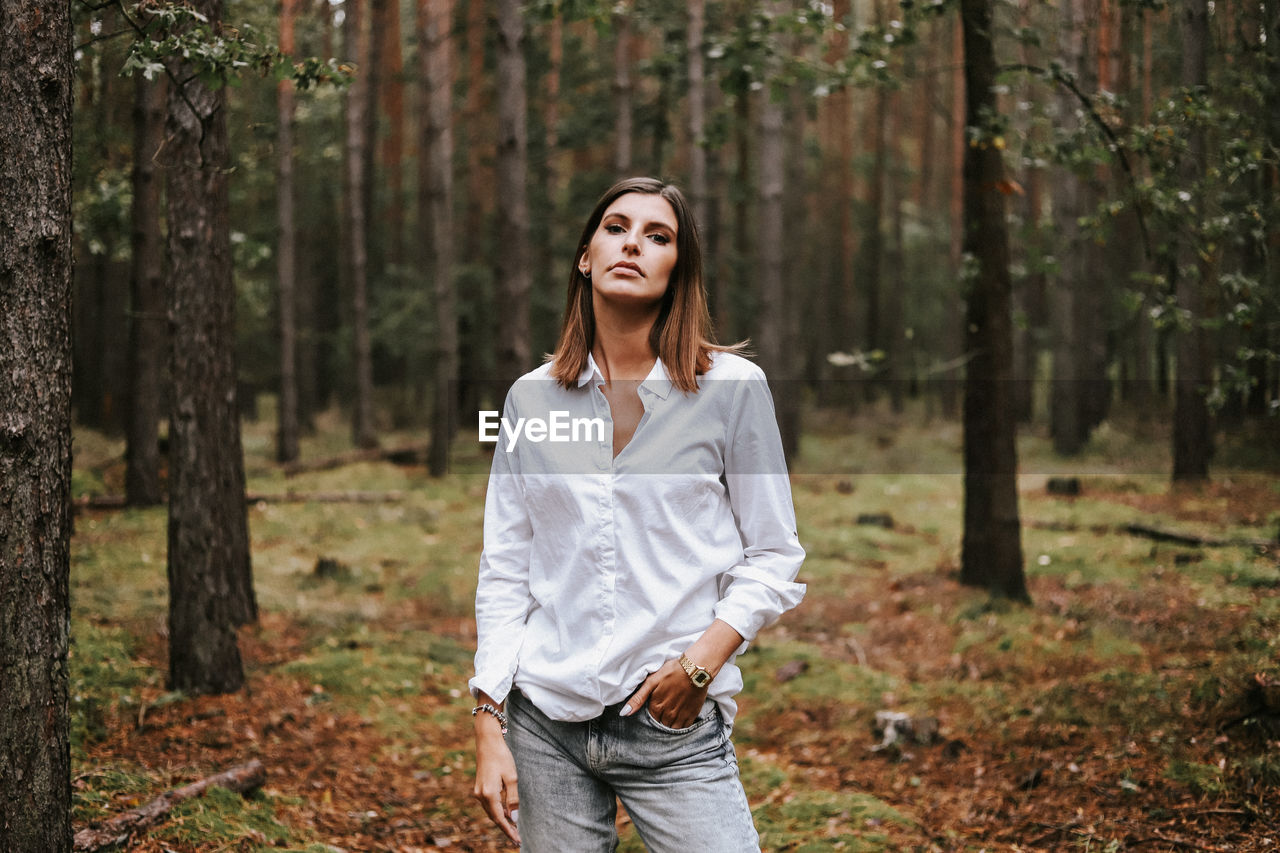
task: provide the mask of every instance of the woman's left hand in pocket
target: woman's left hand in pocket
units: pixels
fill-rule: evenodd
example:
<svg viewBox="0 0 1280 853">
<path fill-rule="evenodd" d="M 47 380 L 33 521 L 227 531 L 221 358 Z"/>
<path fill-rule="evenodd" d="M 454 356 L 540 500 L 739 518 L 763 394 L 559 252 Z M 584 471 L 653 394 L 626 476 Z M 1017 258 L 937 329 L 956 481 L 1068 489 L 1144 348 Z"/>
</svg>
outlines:
<svg viewBox="0 0 1280 853">
<path fill-rule="evenodd" d="M 696 688 L 677 659 L 669 659 L 656 671 L 650 674 L 627 701 L 621 713 L 626 716 L 638 711 L 647 704 L 650 715 L 659 723 L 667 728 L 682 729 L 693 725 L 704 704 L 708 694 L 708 687 Z"/>
</svg>

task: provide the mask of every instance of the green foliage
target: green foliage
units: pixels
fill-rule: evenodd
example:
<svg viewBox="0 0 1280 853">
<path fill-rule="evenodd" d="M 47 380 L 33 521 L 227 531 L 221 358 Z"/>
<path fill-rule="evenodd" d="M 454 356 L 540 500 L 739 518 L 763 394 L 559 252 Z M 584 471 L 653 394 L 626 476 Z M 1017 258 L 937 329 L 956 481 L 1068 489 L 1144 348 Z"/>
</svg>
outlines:
<svg viewBox="0 0 1280 853">
<path fill-rule="evenodd" d="M 325 61 L 312 57 L 297 59 L 285 55 L 248 22 L 235 27 L 212 21 L 188 5 L 175 3 L 157 4 L 145 3 L 121 11 L 138 34 L 120 72 L 124 74 L 140 73 L 148 80 L 166 72 L 168 62 L 179 57 L 193 77 L 213 88 L 238 84 L 243 75 L 250 72 L 276 79 L 292 79 L 303 90 L 323 84 L 347 85 L 354 69 L 333 59 Z"/>
<path fill-rule="evenodd" d="M 255 844 L 261 849 L 288 848 L 296 844 L 293 832 L 277 820 L 274 811 L 273 798 L 259 791 L 246 797 L 223 788 L 213 787 L 200 797 L 189 799 L 174 806 L 168 823 L 155 833 L 157 837 L 177 844 L 200 844 L 221 843 L 226 846 L 241 843 Z"/>
<path fill-rule="evenodd" d="M 1184 785 L 1194 794 L 1201 796 L 1221 796 L 1227 792 L 1223 770 L 1216 766 L 1182 760 L 1174 760 L 1170 765 L 1165 775 L 1170 781 Z"/>
</svg>

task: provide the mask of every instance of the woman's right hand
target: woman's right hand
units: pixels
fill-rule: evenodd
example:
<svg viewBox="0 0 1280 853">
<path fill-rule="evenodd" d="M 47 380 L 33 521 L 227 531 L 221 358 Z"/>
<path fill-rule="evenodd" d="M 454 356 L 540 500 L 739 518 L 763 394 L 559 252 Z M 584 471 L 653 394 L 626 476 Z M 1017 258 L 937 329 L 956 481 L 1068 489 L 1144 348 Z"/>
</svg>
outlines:
<svg viewBox="0 0 1280 853">
<path fill-rule="evenodd" d="M 476 716 L 475 726 L 477 767 L 473 794 L 493 821 L 516 845 L 521 844 L 514 814 L 519 806 L 516 765 L 503 737 L 500 722 L 490 714 L 482 713 Z"/>
</svg>

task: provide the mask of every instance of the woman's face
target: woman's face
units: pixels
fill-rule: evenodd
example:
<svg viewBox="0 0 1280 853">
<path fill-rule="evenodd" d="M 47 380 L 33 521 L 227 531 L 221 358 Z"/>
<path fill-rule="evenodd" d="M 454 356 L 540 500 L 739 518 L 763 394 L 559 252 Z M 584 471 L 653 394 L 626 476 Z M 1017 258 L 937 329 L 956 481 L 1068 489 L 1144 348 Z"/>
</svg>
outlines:
<svg viewBox="0 0 1280 853">
<path fill-rule="evenodd" d="M 661 195 L 631 192 L 620 196 L 609 205 L 579 262 L 579 269 L 591 279 L 594 297 L 621 303 L 655 305 L 664 296 L 677 260 L 678 221 L 672 205 Z"/>
</svg>

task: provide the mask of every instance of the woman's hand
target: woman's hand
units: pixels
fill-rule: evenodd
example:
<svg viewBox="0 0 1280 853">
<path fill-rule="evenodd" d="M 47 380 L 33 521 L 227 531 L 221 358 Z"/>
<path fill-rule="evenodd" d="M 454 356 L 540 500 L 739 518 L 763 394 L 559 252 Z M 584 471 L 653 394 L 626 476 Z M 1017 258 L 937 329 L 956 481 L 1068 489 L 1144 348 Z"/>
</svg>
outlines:
<svg viewBox="0 0 1280 853">
<path fill-rule="evenodd" d="M 677 658 L 666 661 L 658 670 L 650 674 L 628 700 L 621 714 L 625 716 L 640 710 L 648 703 L 650 716 L 667 728 L 680 729 L 693 725 L 708 695 L 709 684 L 701 688 L 695 687 Z M 687 649 L 687 656 L 693 661 L 703 666 L 714 678 L 732 654 L 743 642 L 744 638 L 726 622 L 718 619 Z"/>
<path fill-rule="evenodd" d="M 681 729 L 693 725 L 707 698 L 708 690 L 707 686 L 696 688 L 676 658 L 667 661 L 655 672 L 651 673 L 627 701 L 622 713 L 624 717 L 639 710 L 648 703 L 650 715 L 659 723 L 668 728 Z"/>
<path fill-rule="evenodd" d="M 516 811 L 519 805 L 516 765 L 503 737 L 500 724 L 491 714 L 477 714 L 475 727 L 477 768 L 473 793 L 491 819 L 517 846 L 521 843 L 516 823 Z"/>
</svg>

